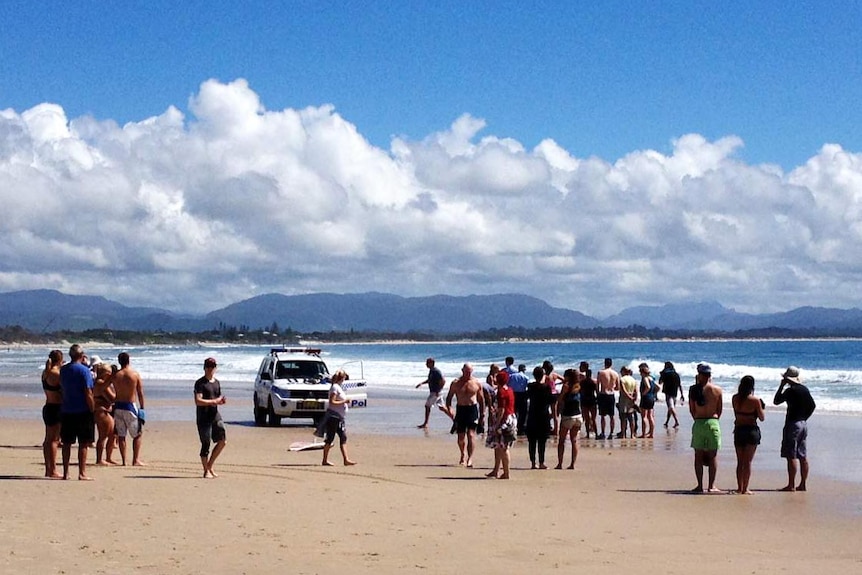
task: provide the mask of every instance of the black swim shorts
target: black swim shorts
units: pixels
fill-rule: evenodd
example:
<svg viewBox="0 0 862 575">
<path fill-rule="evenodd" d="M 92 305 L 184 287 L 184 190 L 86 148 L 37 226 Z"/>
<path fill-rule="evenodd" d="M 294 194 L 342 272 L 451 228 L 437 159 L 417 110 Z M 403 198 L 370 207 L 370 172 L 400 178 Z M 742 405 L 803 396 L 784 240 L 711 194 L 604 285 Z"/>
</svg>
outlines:
<svg viewBox="0 0 862 575">
<path fill-rule="evenodd" d="M 615 399 L 613 394 L 608 394 L 600 393 L 598 396 L 598 410 L 600 416 L 609 416 L 613 417 L 615 413 Z"/>
<path fill-rule="evenodd" d="M 479 414 L 478 404 L 471 405 L 457 405 L 454 421 L 457 433 L 465 433 L 469 430 L 476 430 L 478 426 Z"/>
<path fill-rule="evenodd" d="M 95 442 L 95 425 L 93 413 L 88 411 L 81 413 L 65 413 L 61 414 L 61 424 L 60 437 L 63 444 L 71 445 L 77 442 L 81 446 L 88 446 Z"/>
</svg>

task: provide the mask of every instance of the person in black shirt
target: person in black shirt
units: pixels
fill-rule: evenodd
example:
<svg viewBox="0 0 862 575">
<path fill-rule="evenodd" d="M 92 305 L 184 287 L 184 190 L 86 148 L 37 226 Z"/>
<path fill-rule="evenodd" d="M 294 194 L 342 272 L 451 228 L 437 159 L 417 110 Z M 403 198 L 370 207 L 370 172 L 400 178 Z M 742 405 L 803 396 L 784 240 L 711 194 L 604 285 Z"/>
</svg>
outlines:
<svg viewBox="0 0 862 575">
<path fill-rule="evenodd" d="M 207 358 L 204 363 L 204 369 L 205 375 L 197 380 L 194 385 L 194 394 L 196 409 L 196 420 L 201 446 L 200 455 L 204 478 L 214 478 L 218 476 L 213 470 L 214 463 L 226 445 L 226 433 L 223 421 L 218 411 L 218 406 L 226 403 L 226 397 L 221 393 L 219 380 L 215 378 L 214 374 L 218 364 L 214 358 Z M 215 446 L 210 456 L 210 448 L 211 442 L 215 442 Z"/>
<path fill-rule="evenodd" d="M 679 374 L 675 370 L 673 363 L 667 360 L 664 365 L 664 369 L 660 372 L 659 385 L 664 393 L 667 407 L 667 416 L 663 427 L 668 428 L 671 417 L 674 419 L 674 428 L 679 428 L 679 422 L 676 411 L 677 399 L 677 395 L 679 395 L 681 404 L 685 400 Z"/>
<path fill-rule="evenodd" d="M 781 456 L 787 459 L 788 483 L 781 491 L 806 491 L 809 466 L 807 459 L 807 421 L 815 410 L 816 405 L 808 389 L 801 382 L 799 370 L 796 366 L 789 366 L 782 375 L 782 380 L 774 398 L 774 404 L 788 403 L 781 447 Z M 800 483 L 796 487 L 795 482 L 798 469 L 801 469 Z"/>
</svg>

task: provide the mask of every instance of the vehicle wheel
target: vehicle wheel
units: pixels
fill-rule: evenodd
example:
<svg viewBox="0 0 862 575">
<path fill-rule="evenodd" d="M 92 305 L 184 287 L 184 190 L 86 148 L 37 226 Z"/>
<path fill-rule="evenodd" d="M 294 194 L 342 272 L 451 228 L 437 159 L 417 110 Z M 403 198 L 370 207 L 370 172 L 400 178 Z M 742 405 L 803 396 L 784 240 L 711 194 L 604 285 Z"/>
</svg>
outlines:
<svg viewBox="0 0 862 575">
<path fill-rule="evenodd" d="M 269 398 L 267 411 L 268 423 L 271 426 L 280 426 L 281 422 L 281 417 L 275 414 L 272 404 L 271 398 Z"/>
<path fill-rule="evenodd" d="M 266 424 L 267 418 L 267 411 L 263 408 L 258 405 L 256 393 L 253 397 L 254 406 L 253 404 L 254 422 L 256 426 L 262 426 Z"/>
</svg>

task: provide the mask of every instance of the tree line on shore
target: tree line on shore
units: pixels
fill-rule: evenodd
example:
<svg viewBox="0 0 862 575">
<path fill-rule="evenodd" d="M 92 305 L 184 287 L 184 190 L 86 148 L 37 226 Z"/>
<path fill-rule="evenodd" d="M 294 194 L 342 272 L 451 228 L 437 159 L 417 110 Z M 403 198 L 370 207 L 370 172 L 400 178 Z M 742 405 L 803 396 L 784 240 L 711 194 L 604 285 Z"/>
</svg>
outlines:
<svg viewBox="0 0 862 575">
<path fill-rule="evenodd" d="M 514 326 L 464 333 L 444 333 L 420 331 L 401 332 L 348 330 L 344 331 L 317 331 L 299 334 L 290 328 L 281 330 L 274 323 L 265 328 L 253 329 L 246 325 L 233 326 L 220 323 L 218 327 L 199 332 L 134 331 L 104 328 L 79 331 L 65 330 L 39 333 L 17 326 L 0 326 L 0 341 L 4 344 L 47 344 L 64 341 L 96 341 L 115 344 L 152 345 L 188 345 L 203 341 L 224 343 L 257 345 L 295 343 L 304 340 L 336 343 L 386 341 L 431 341 L 580 340 L 632 340 L 767 339 L 853 338 L 862 337 L 862 333 L 851 330 L 845 333 L 825 333 L 820 330 L 796 330 L 781 328 L 727 331 L 653 329 L 635 325 L 624 328 L 526 328 Z"/>
</svg>

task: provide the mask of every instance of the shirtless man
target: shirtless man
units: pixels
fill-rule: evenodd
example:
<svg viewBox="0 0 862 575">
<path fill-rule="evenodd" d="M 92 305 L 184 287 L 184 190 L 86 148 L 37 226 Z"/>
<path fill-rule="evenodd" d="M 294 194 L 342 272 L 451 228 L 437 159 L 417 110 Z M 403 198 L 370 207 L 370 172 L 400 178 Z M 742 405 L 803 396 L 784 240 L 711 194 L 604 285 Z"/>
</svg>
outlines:
<svg viewBox="0 0 862 575">
<path fill-rule="evenodd" d="M 596 380 L 598 391 L 598 408 L 601 424 L 601 434 L 596 437 L 596 439 L 614 438 L 615 422 L 614 414 L 615 408 L 615 393 L 620 387 L 620 376 L 612 367 L 612 358 L 605 358 L 604 363 L 604 369 L 600 370 L 597 375 Z M 608 434 L 605 434 L 606 424 L 605 417 L 610 417 L 610 430 Z"/>
<path fill-rule="evenodd" d="M 126 434 L 132 435 L 132 466 L 143 466 L 144 464 L 140 459 L 140 453 L 143 424 L 145 420 L 144 403 L 144 396 L 140 374 L 130 367 L 130 357 L 128 353 L 124 352 L 118 354 L 119 370 L 113 377 L 113 382 L 116 394 L 114 414 L 115 426 L 122 465 L 126 465 Z"/>
<path fill-rule="evenodd" d="M 703 493 L 703 467 L 708 466 L 708 493 L 722 492 L 714 486 L 717 470 L 717 453 L 721 446 L 721 432 L 719 422 L 723 406 L 721 388 L 712 383 L 711 376 L 711 368 L 708 364 L 700 363 L 697 367 L 696 383 L 689 390 L 689 408 L 693 421 L 691 446 L 695 450 L 694 465 L 697 482 L 697 486 L 691 491 L 699 493 Z"/>
<path fill-rule="evenodd" d="M 481 383 L 473 375 L 473 369 L 470 363 L 465 363 L 462 368 L 462 375 L 451 383 L 446 400 L 446 407 L 451 410 L 452 397 L 456 397 L 456 406 L 454 418 L 460 455 L 459 465 L 466 465 L 466 467 L 473 467 L 473 460 L 475 437 L 477 428 L 484 423 L 484 396 Z"/>
</svg>

